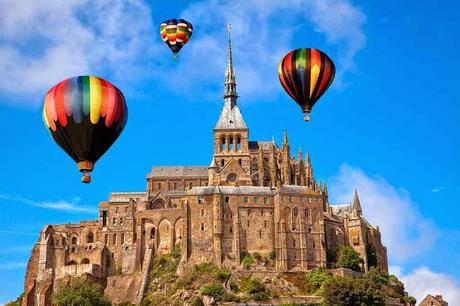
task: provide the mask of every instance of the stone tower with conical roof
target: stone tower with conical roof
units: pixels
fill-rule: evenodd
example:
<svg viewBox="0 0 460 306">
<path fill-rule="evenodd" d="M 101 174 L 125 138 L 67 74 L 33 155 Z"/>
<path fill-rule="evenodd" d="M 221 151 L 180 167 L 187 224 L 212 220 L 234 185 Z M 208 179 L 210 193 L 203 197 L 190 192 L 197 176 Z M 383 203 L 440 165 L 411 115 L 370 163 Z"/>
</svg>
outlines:
<svg viewBox="0 0 460 306">
<path fill-rule="evenodd" d="M 225 73 L 224 92 L 224 104 L 219 118 L 213 131 L 214 137 L 214 159 L 218 168 L 214 176 L 214 180 L 215 185 L 234 185 L 237 181 L 239 185 L 251 185 L 252 181 L 248 175 L 250 168 L 250 158 L 248 142 L 249 132 L 239 108 L 237 102 L 238 97 L 236 89 L 236 80 L 233 65 L 231 38 L 231 27 L 229 24 L 227 28 L 228 34 L 228 52 L 227 65 Z"/>
</svg>

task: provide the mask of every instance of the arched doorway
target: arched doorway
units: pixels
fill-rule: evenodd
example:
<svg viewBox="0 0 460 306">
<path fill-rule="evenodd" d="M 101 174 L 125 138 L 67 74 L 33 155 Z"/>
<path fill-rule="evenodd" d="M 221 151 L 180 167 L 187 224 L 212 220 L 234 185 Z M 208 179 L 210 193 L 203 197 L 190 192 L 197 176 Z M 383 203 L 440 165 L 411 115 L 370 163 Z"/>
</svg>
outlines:
<svg viewBox="0 0 460 306">
<path fill-rule="evenodd" d="M 158 226 L 158 238 L 159 242 L 158 249 L 158 254 L 163 254 L 170 253 L 171 251 L 171 231 L 172 229 L 170 221 L 166 219 L 162 219 L 164 220 L 161 220 Z"/>
</svg>

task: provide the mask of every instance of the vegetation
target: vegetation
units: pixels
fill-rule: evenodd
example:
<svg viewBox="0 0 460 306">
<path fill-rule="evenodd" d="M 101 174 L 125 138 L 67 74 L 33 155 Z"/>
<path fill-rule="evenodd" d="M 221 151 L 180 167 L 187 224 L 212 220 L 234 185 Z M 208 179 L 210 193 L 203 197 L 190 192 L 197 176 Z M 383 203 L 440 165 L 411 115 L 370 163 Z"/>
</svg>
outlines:
<svg viewBox="0 0 460 306">
<path fill-rule="evenodd" d="M 361 271 L 360 263 L 362 262 L 358 252 L 354 250 L 351 246 L 343 246 L 340 250 L 339 255 L 337 261 L 337 266 L 343 268 L 347 268 L 356 271 Z"/>
<path fill-rule="evenodd" d="M 277 251 L 273 250 L 269 253 L 268 258 L 273 261 L 274 260 L 276 259 L 276 252 Z"/>
<path fill-rule="evenodd" d="M 405 290 L 404 285 L 397 277 L 393 275 L 389 275 L 377 268 L 371 268 L 368 273 L 366 273 L 365 277 L 378 288 L 384 292 L 386 296 L 393 298 L 398 299 L 402 302 L 407 303 L 411 305 L 415 305 L 416 299 L 408 294 Z"/>
<path fill-rule="evenodd" d="M 22 294 L 14 301 L 12 301 L 5 304 L 5 306 L 21 306 L 22 304 L 23 294 Z"/>
<path fill-rule="evenodd" d="M 383 295 L 381 292 L 372 282 L 365 278 L 354 279 L 343 277 L 335 277 L 325 282 L 321 295 L 323 298 L 323 304 L 326 306 L 334 306 L 338 305 L 347 306 L 363 305 L 372 306 L 384 306 L 385 304 Z"/>
<path fill-rule="evenodd" d="M 325 282 L 330 280 L 331 278 L 332 280 L 332 275 L 329 271 L 319 268 L 318 268 L 306 273 L 306 286 L 307 292 L 308 294 L 312 294 L 319 293 L 320 290 Z"/>
<path fill-rule="evenodd" d="M 171 256 L 176 259 L 180 257 L 181 253 L 180 245 L 179 244 L 175 244 L 171 253 Z"/>
<path fill-rule="evenodd" d="M 328 265 L 328 268 L 332 268 L 332 269 L 336 268 L 336 265 L 339 253 L 337 248 L 333 247 L 335 248 L 328 248 L 326 252 L 326 257 Z"/>
<path fill-rule="evenodd" d="M 123 267 L 120 266 L 116 267 L 116 268 L 114 272 L 114 275 L 117 276 L 121 276 L 122 274 L 122 268 Z"/>
<path fill-rule="evenodd" d="M 74 279 L 69 286 L 66 286 L 53 293 L 52 297 L 52 301 L 54 305 L 61 306 L 71 306 L 75 305 L 86 306 L 110 306 L 111 304 L 109 300 L 104 296 L 102 287 L 100 285 L 87 282 L 82 279 Z"/>
<path fill-rule="evenodd" d="M 269 298 L 269 295 L 265 287 L 262 283 L 260 279 L 255 277 L 248 277 L 243 279 L 242 287 L 241 290 L 249 295 L 251 299 L 258 300 L 264 300 Z"/>
<path fill-rule="evenodd" d="M 229 296 L 228 295 L 221 283 L 211 283 L 204 286 L 201 292 L 203 295 L 207 295 L 212 297 L 217 301 L 229 301 L 233 298 Z"/>
<path fill-rule="evenodd" d="M 366 252 L 368 264 L 368 267 L 376 267 L 378 266 L 378 262 L 376 253 L 375 249 L 372 244 L 366 244 Z"/>
<path fill-rule="evenodd" d="M 252 257 L 249 253 L 245 253 L 242 259 L 242 264 L 244 269 L 248 270 L 253 263 L 254 261 Z"/>
</svg>

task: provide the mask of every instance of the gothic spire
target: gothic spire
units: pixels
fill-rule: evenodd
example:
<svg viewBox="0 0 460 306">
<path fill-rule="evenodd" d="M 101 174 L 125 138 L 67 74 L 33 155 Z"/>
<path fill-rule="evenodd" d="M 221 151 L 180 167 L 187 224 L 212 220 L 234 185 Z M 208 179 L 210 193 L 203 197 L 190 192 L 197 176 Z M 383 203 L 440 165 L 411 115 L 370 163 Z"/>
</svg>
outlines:
<svg viewBox="0 0 460 306">
<path fill-rule="evenodd" d="M 284 129 L 283 140 L 283 146 L 286 145 L 288 145 L 288 140 L 287 133 L 286 129 Z"/>
<path fill-rule="evenodd" d="M 357 211 L 355 212 L 359 215 L 363 214 L 362 213 L 362 211 L 360 202 L 358 194 L 357 189 L 355 189 L 354 194 L 353 207 L 353 211 Z"/>
<path fill-rule="evenodd" d="M 231 30 L 231 25 L 229 24 L 227 25 L 228 37 L 228 52 L 227 67 L 225 73 L 225 87 L 224 98 L 231 97 L 235 98 L 234 102 L 236 105 L 236 99 L 238 96 L 236 90 L 236 80 L 235 75 L 233 69 L 232 50 L 231 43 L 231 38 L 230 34 Z"/>
</svg>

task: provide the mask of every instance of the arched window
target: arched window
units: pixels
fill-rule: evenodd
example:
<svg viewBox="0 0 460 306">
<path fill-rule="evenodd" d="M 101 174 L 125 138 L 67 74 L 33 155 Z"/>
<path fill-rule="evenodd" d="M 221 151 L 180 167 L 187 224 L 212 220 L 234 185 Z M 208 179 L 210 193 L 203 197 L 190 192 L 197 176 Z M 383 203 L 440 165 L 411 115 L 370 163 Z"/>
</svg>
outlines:
<svg viewBox="0 0 460 306">
<path fill-rule="evenodd" d="M 241 157 L 238 161 L 239 165 L 242 165 L 242 160 Z"/>
<path fill-rule="evenodd" d="M 221 146 L 221 151 L 224 151 L 226 148 L 226 142 L 225 137 L 222 137 L 221 140 L 221 144 L 220 148 Z"/>
<path fill-rule="evenodd" d="M 233 150 L 234 146 L 234 141 L 233 137 L 230 137 L 229 140 L 229 146 L 228 144 L 229 150 Z"/>
<path fill-rule="evenodd" d="M 307 218 L 308 218 L 308 209 L 306 208 L 304 208 L 304 217 Z"/>
<path fill-rule="evenodd" d="M 81 260 L 81 264 L 89 264 L 90 262 L 88 258 L 84 258 Z"/>
<path fill-rule="evenodd" d="M 72 245 L 76 245 L 77 243 L 77 237 L 72 237 L 71 242 Z"/>
<path fill-rule="evenodd" d="M 258 171 L 258 163 L 257 158 L 253 158 L 251 164 L 251 172 L 255 172 Z"/>
<path fill-rule="evenodd" d="M 294 207 L 292 211 L 292 213 L 293 217 L 297 217 L 298 211 L 297 207 Z"/>
<path fill-rule="evenodd" d="M 224 159 L 222 159 L 221 162 L 221 167 L 223 167 L 225 163 Z"/>
<path fill-rule="evenodd" d="M 239 150 L 241 149 L 241 139 L 238 135 L 237 140 L 237 142 L 236 149 Z"/>
<path fill-rule="evenodd" d="M 89 232 L 87 235 L 87 243 L 93 243 L 94 239 L 94 236 L 92 232 Z"/>
<path fill-rule="evenodd" d="M 155 239 L 155 227 L 153 227 L 150 232 L 150 238 L 151 240 Z"/>
</svg>

